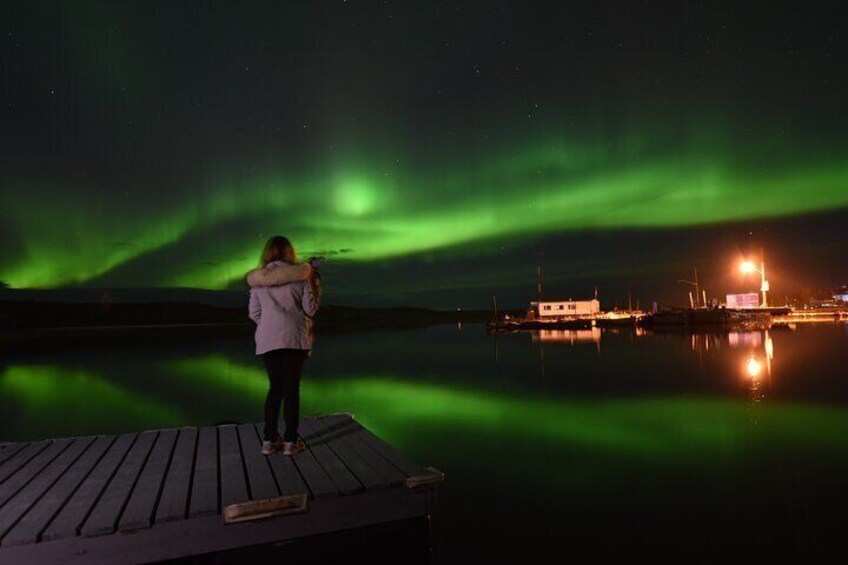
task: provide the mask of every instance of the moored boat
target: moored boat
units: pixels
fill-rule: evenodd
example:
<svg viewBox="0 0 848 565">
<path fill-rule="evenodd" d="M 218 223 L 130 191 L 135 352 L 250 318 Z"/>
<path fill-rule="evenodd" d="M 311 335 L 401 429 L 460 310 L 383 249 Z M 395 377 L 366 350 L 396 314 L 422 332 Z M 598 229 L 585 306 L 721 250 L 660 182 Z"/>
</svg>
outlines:
<svg viewBox="0 0 848 565">
<path fill-rule="evenodd" d="M 646 315 L 639 320 L 639 325 L 646 328 L 665 327 L 714 326 L 741 326 L 760 323 L 771 323 L 771 313 L 762 311 L 721 308 L 706 309 L 702 307 L 676 310 L 665 310 Z"/>
<path fill-rule="evenodd" d="M 487 330 L 492 331 L 507 331 L 524 330 L 547 329 L 588 329 L 594 326 L 594 319 L 590 318 L 581 318 L 575 317 L 573 318 L 541 319 L 535 318 L 504 318 L 487 323 Z"/>
</svg>

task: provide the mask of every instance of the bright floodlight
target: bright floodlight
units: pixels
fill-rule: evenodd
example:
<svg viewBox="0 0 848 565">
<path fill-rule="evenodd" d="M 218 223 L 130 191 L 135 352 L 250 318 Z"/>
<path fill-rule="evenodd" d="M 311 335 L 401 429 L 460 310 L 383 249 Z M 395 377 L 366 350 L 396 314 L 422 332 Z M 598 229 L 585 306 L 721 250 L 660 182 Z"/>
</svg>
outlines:
<svg viewBox="0 0 848 565">
<path fill-rule="evenodd" d="M 755 378 L 760 374 L 762 369 L 762 365 L 756 358 L 752 356 L 746 361 L 745 368 L 746 372 L 750 377 Z"/>
<path fill-rule="evenodd" d="M 755 272 L 756 268 L 752 262 L 748 261 L 744 261 L 740 266 L 741 271 L 744 273 L 750 273 Z"/>
</svg>

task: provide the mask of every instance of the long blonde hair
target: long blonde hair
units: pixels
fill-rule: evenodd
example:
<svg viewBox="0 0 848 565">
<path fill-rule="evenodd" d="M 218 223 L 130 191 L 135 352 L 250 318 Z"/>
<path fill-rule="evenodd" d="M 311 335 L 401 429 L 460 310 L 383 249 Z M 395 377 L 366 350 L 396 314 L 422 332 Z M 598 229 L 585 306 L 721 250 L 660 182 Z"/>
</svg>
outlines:
<svg viewBox="0 0 848 565">
<path fill-rule="evenodd" d="M 277 235 L 270 238 L 267 242 L 263 250 L 260 260 L 260 265 L 264 267 L 271 262 L 280 260 L 294 264 L 297 260 L 297 255 L 289 239 L 282 236 Z"/>
</svg>

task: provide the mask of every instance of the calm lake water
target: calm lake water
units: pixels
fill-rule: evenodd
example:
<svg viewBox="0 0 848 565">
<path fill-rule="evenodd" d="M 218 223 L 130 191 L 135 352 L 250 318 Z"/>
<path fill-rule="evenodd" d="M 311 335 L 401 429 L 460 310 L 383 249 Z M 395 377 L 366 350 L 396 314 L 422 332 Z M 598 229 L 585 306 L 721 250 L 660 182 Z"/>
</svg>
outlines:
<svg viewBox="0 0 848 565">
<path fill-rule="evenodd" d="M 848 325 L 823 322 L 763 331 L 697 334 L 641 332 L 633 329 L 487 335 L 482 325 L 436 326 L 418 330 L 319 335 L 302 384 L 302 409 L 306 414 L 350 411 L 368 428 L 421 463 L 446 472 L 433 515 L 433 562 L 506 562 L 556 555 L 600 560 L 622 556 L 702 562 L 745 557 L 772 562 L 842 560 L 847 545 L 844 532 L 848 479 Z M 0 356 L 0 422 L 4 441 L 260 419 L 267 384 L 263 366 L 253 354 L 251 336 L 219 337 L 208 329 L 201 340 L 191 328 L 164 339 L 111 339 L 93 338 L 81 344 L 8 349 Z"/>
</svg>

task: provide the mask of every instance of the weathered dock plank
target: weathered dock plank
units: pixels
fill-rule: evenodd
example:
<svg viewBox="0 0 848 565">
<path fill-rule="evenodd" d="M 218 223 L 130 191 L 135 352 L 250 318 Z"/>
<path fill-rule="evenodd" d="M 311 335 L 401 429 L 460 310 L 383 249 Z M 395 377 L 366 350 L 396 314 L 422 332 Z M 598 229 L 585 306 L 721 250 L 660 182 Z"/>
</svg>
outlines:
<svg viewBox="0 0 848 565">
<path fill-rule="evenodd" d="M 189 517 L 193 518 L 216 514 L 219 510 L 218 442 L 218 432 L 216 427 L 204 427 L 199 430 L 195 463 L 192 479 L 191 498 L 189 512 Z"/>
<path fill-rule="evenodd" d="M 333 482 L 341 494 L 353 494 L 363 490 L 363 486 L 338 457 L 323 440 L 313 427 L 312 420 L 306 419 L 300 425 L 301 434 L 308 448 Z"/>
<path fill-rule="evenodd" d="M 198 430 L 194 428 L 183 428 L 179 430 L 179 435 L 156 512 L 155 522 L 159 523 L 184 519 L 187 513 L 189 500 L 189 491 L 198 435 Z"/>
<path fill-rule="evenodd" d="M 261 443 L 255 431 L 254 424 L 243 424 L 238 426 L 239 437 L 243 453 L 243 458 L 246 469 L 250 487 L 251 499 L 256 500 L 262 500 L 279 496 L 279 492 L 267 458 L 261 454 Z"/>
<path fill-rule="evenodd" d="M 338 496 L 340 492 L 334 481 L 330 477 L 316 458 L 314 453 L 309 448 L 307 443 L 307 449 L 291 457 L 293 463 L 300 473 L 309 490 L 310 496 L 316 500 Z"/>
<path fill-rule="evenodd" d="M 0 451 L 0 465 L 22 450 L 30 445 L 29 442 L 22 442 L 18 443 L 6 445 Z"/>
<path fill-rule="evenodd" d="M 64 439 L 60 440 L 56 440 L 30 460 L 0 486 L 0 508 L 14 496 L 42 470 L 74 441 L 70 439 Z"/>
<path fill-rule="evenodd" d="M 93 443 L 85 452 L 61 477 L 9 532 L 2 540 L 2 545 L 20 545 L 38 542 L 41 533 L 50 521 L 68 501 L 71 495 L 89 474 L 107 450 L 115 441 L 115 436 L 100 436 L 95 439 Z"/>
<path fill-rule="evenodd" d="M 425 469 L 411 458 L 403 453 L 394 449 L 384 441 L 376 436 L 367 429 L 357 422 L 354 423 L 361 428 L 359 438 L 365 443 L 403 472 L 406 477 L 414 477 L 426 473 Z"/>
<path fill-rule="evenodd" d="M 50 523 L 41 535 L 41 539 L 45 541 L 55 540 L 77 536 L 84 521 L 104 490 L 136 439 L 138 434 L 122 434 L 112 443 L 107 452 L 57 515 Z"/>
<path fill-rule="evenodd" d="M 318 472 L 323 473 L 323 479 L 319 476 L 315 479 L 318 481 L 323 480 L 324 484 L 322 488 L 327 492 L 321 494 L 335 493 L 335 487 L 311 455 L 307 452 L 303 452 L 292 457 L 287 457 L 273 456 L 268 458 L 273 473 L 280 491 L 280 496 L 289 496 L 301 494 L 309 494 L 310 490 L 304 481 L 294 461 L 295 457 L 301 460 L 301 455 L 307 455 L 312 458 L 312 463 Z M 257 437 L 261 442 L 262 434 L 262 424 L 253 425 Z"/>
<path fill-rule="evenodd" d="M 174 429 L 168 429 L 160 432 L 123 512 L 119 522 L 119 530 L 126 531 L 149 527 L 152 522 L 155 506 L 158 500 L 177 437 L 178 431 Z"/>
<path fill-rule="evenodd" d="M 52 444 L 52 440 L 45 440 L 30 444 L 0 465 L 0 483 L 2 483 L 18 471 L 22 467 L 42 451 Z"/>
<path fill-rule="evenodd" d="M 365 490 L 371 490 L 390 487 L 389 482 L 385 479 L 361 457 L 349 442 L 349 424 L 353 424 L 350 416 L 345 415 L 343 419 L 334 420 L 330 418 L 323 418 L 310 421 L 311 429 L 338 457 L 363 486 Z"/>
<path fill-rule="evenodd" d="M 219 454 L 221 501 L 222 506 L 249 500 L 249 495 L 236 426 L 228 425 L 219 427 Z"/>
<path fill-rule="evenodd" d="M 117 471 L 81 528 L 82 535 L 88 536 L 104 535 L 115 531 L 118 520 L 147 458 L 158 434 L 155 430 L 141 433 Z"/>
<path fill-rule="evenodd" d="M 0 513 L 0 539 L 4 538 L 5 535 L 20 518 L 32 508 L 39 499 L 61 476 L 93 442 L 94 437 L 83 437 L 71 441 L 70 445 L 66 448 L 52 461 L 50 465 L 46 466 L 10 499 L 4 504 Z"/>
<path fill-rule="evenodd" d="M 351 447 L 368 466 L 381 476 L 386 483 L 391 486 L 400 486 L 406 477 L 403 471 L 383 456 L 363 438 L 365 430 L 362 425 L 347 414 L 340 415 L 330 415 L 320 420 L 330 429 L 334 430 L 334 433 L 344 436 Z"/>
</svg>

